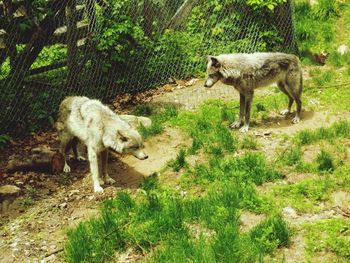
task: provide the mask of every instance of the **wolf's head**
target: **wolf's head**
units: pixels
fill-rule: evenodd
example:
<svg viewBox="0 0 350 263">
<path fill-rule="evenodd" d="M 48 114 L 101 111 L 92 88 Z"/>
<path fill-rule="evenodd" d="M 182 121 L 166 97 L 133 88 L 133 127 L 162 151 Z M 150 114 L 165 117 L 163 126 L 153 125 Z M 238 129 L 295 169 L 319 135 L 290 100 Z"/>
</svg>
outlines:
<svg viewBox="0 0 350 263">
<path fill-rule="evenodd" d="M 211 87 L 218 81 L 222 78 L 222 74 L 220 72 L 221 65 L 217 57 L 213 56 L 208 56 L 208 60 L 206 73 L 207 75 L 206 80 L 204 86 L 209 88 L 210 87 Z"/>
<path fill-rule="evenodd" d="M 104 146 L 118 153 L 129 153 L 133 155 L 137 158 L 141 160 L 147 159 L 148 155 L 143 151 L 143 147 L 144 149 L 142 138 L 138 131 L 132 128 L 127 129 L 122 129 L 118 130 L 113 134 L 108 133 L 104 135 L 103 140 Z"/>
</svg>

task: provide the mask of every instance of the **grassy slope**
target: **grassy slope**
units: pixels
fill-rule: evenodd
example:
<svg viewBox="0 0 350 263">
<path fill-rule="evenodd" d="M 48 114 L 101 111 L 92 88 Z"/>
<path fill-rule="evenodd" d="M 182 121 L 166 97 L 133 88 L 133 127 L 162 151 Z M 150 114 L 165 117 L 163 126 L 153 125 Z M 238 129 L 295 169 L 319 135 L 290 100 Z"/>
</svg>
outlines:
<svg viewBox="0 0 350 263">
<path fill-rule="evenodd" d="M 68 262 L 102 262 L 114 257 L 114 251 L 124 251 L 129 248 L 142 255 L 145 262 L 253 262 L 270 255 L 270 260 L 280 262 L 284 255 L 278 248 L 290 245 L 292 233 L 305 232 L 305 260 L 317 262 L 326 254 L 334 255 L 334 259 L 344 262 L 350 259 L 349 222 L 342 218 L 324 220 L 320 219 L 295 225 L 291 228 L 279 214 L 285 206 L 293 207 L 299 215 L 318 214 L 334 206 L 333 193 L 337 191 L 350 192 L 350 168 L 347 161 L 347 144 L 350 138 L 350 123 L 345 121 L 339 122 L 328 128 L 302 131 L 291 137 L 281 135 L 283 144 L 276 149 L 274 162 L 265 161 L 263 148 L 253 136 L 240 136 L 226 128 L 238 111 L 237 102 L 228 103 L 213 101 L 204 104 L 197 112 L 178 112 L 173 108 L 153 110 L 145 105 L 137 109 L 138 114 L 151 114 L 155 124 L 151 129 L 141 128 L 144 137 L 152 136 L 162 131 L 164 122 L 187 132 L 193 142 L 192 146 L 179 152 L 177 158 L 163 170 L 163 178 L 177 172 L 182 175 L 177 188 L 168 187 L 166 183 L 159 183 L 156 176 L 149 177 L 142 186 L 142 190 L 135 197 L 121 192 L 115 199 L 103 203 L 100 217 L 83 223 L 69 232 L 69 240 L 64 251 Z M 339 18 L 331 17 L 318 23 L 317 30 L 310 28 L 312 17 L 300 19 L 297 29 L 309 24 L 301 30 L 316 31 L 316 35 L 307 32 L 311 37 L 303 42 L 302 47 L 316 52 L 324 48 L 332 54 L 326 67 L 312 65 L 308 59 L 303 59 L 311 78 L 305 81 L 304 104 L 306 109 L 342 114 L 350 110 L 350 85 L 341 83 L 350 83 L 350 61 L 347 57 L 341 58 L 333 52 L 340 42 L 349 44 L 349 37 L 342 26 L 350 26 L 350 7 L 342 6 Z M 259 122 L 281 109 L 286 102 L 284 96 L 277 92 L 274 96 L 255 99 L 253 118 Z M 265 220 L 246 232 L 240 228 L 240 216 L 245 211 L 265 215 Z M 286 184 L 282 178 L 287 174 L 311 175 L 294 183 Z M 196 163 L 189 162 L 192 156 L 201 156 Z M 311 149 L 316 149 L 311 157 L 304 156 Z M 343 32 L 340 39 L 335 38 L 337 30 Z M 331 35 L 322 36 L 322 32 L 329 29 Z M 258 185 L 264 185 L 262 194 Z"/>
</svg>

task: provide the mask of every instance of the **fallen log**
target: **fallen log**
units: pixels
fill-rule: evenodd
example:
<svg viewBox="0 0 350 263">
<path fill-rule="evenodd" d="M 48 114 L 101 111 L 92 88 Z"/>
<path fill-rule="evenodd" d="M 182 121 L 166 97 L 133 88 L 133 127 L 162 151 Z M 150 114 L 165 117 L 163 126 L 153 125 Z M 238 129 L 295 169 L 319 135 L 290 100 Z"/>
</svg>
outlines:
<svg viewBox="0 0 350 263">
<path fill-rule="evenodd" d="M 11 156 L 5 169 L 5 172 L 12 173 L 18 171 L 31 171 L 44 172 L 48 173 L 57 174 L 63 172 L 64 162 L 64 158 L 62 154 L 55 151 L 48 149 L 36 148 L 31 150 L 30 154 L 25 156 L 16 154 L 16 155 Z"/>
</svg>

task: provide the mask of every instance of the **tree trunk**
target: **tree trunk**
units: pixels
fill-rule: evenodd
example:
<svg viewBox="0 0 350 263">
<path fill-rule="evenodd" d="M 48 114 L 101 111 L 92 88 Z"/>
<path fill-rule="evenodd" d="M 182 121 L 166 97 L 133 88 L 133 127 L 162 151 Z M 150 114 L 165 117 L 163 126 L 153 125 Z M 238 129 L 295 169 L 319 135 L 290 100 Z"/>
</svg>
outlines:
<svg viewBox="0 0 350 263">
<path fill-rule="evenodd" d="M 17 39 L 16 35 L 16 31 L 13 27 L 9 29 L 11 30 L 7 30 L 4 38 L 6 55 L 8 57 L 10 57 L 10 68 L 14 67 L 14 62 L 17 55 L 17 50 L 16 45 Z M 5 0 L 3 1 L 4 7 L 5 18 L 10 24 L 13 19 L 13 13 L 16 11 L 14 6 L 13 5 L 12 0 Z M 13 24 L 12 23 L 12 27 L 15 25 Z"/>
<path fill-rule="evenodd" d="M 65 7 L 69 0 L 55 0 L 50 4 L 48 15 L 44 18 L 31 37 L 28 43 L 23 51 L 17 55 L 10 72 L 9 76 L 6 80 L 6 85 L 21 85 L 27 73 L 31 66 L 34 62 L 53 34 L 58 25 L 63 18 Z"/>
<path fill-rule="evenodd" d="M 63 155 L 55 151 L 48 149 L 35 148 L 31 152 L 31 154 L 26 156 L 20 155 L 15 155 L 11 156 L 9 161 L 6 167 L 5 166 L 5 171 L 11 173 L 19 171 L 33 171 L 37 172 L 39 171 L 51 173 L 55 174 L 63 172 L 64 163 L 64 159 Z"/>
<path fill-rule="evenodd" d="M 169 23 L 167 28 L 171 29 L 175 29 L 180 26 L 183 21 L 189 16 L 192 10 L 199 1 L 200 0 L 186 0 L 180 7 L 176 12 L 174 16 L 171 19 Z"/>
</svg>

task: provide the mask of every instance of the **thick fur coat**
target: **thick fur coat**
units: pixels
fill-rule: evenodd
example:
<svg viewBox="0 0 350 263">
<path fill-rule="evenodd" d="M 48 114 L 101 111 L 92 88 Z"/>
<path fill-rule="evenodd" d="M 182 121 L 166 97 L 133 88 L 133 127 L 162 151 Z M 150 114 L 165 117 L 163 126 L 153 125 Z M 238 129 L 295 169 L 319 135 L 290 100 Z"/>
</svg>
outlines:
<svg viewBox="0 0 350 263">
<path fill-rule="evenodd" d="M 96 192 L 103 192 L 102 183 L 112 183 L 115 181 L 108 176 L 107 169 L 108 149 L 118 153 L 130 153 L 139 159 L 145 159 L 148 157 L 143 150 L 143 144 L 142 139 L 138 131 L 117 115 L 117 114 L 97 100 L 90 99 L 86 97 L 75 97 L 66 97 L 61 103 L 59 109 L 59 115 L 56 127 L 58 131 L 61 144 L 61 152 L 65 158 L 64 172 L 70 172 L 70 168 L 66 161 L 66 156 L 69 149 L 72 148 L 74 155 L 78 160 L 83 158 L 78 156 L 77 147 L 77 142 L 81 141 L 87 146 L 87 150 L 94 190 Z"/>
<path fill-rule="evenodd" d="M 288 108 L 280 113 L 284 115 L 290 113 L 293 102 L 295 101 L 297 106 L 296 115 L 291 122 L 296 123 L 300 122 L 302 85 L 302 74 L 300 61 L 295 55 L 282 53 L 253 53 L 251 54 L 224 54 L 216 56 L 208 56 L 206 87 L 212 87 L 217 81 L 221 81 L 226 84 L 234 87 L 240 93 L 240 115 L 238 121 L 231 124 L 232 129 L 241 127 L 240 131 L 245 132 L 249 130 L 250 114 L 251 105 L 255 89 L 261 87 L 267 86 L 276 83 L 281 91 L 289 97 Z"/>
</svg>

